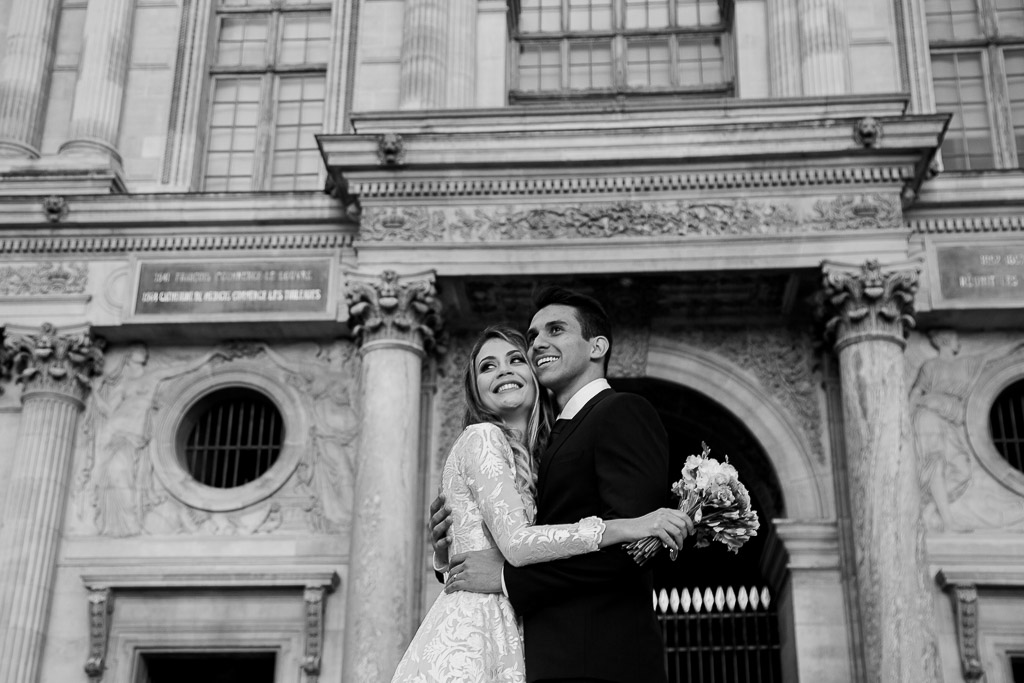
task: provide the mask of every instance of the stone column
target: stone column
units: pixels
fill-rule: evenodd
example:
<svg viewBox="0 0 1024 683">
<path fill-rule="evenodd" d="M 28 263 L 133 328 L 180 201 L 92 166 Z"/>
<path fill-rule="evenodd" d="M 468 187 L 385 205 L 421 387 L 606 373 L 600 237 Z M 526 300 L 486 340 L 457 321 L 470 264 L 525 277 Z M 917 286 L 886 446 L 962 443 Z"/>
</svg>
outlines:
<svg viewBox="0 0 1024 683">
<path fill-rule="evenodd" d="M 474 106 L 476 93 L 475 84 L 477 57 L 477 11 L 479 0 L 448 0 L 448 16 L 447 94 L 446 103 L 449 108 L 467 108 Z"/>
<path fill-rule="evenodd" d="M 824 312 L 827 316 L 826 331 L 838 356 L 844 423 L 859 609 L 867 683 L 930 683 L 940 679 L 936 664 L 938 657 L 933 625 L 934 612 L 928 580 L 917 466 L 913 453 L 904 451 L 902 438 L 909 420 L 906 398 L 904 351 L 907 328 L 913 325 L 913 302 L 921 266 L 904 264 L 883 267 L 874 260 L 859 266 L 824 262 L 823 266 Z"/>
<path fill-rule="evenodd" d="M 120 157 L 116 149 L 125 84 L 127 76 L 134 0 L 90 0 L 87 8 L 83 33 L 84 38 L 76 85 L 68 138 L 60 147 L 60 154 L 79 153 L 97 154 L 120 164 Z"/>
<path fill-rule="evenodd" d="M 793 97 L 802 95 L 801 74 L 800 36 L 798 0 L 768 0 L 766 9 L 768 29 L 769 64 L 771 80 L 771 94 L 776 97 Z"/>
<path fill-rule="evenodd" d="M 800 45 L 803 94 L 809 96 L 843 94 L 848 93 L 848 43 L 845 0 L 799 0 Z"/>
<path fill-rule="evenodd" d="M 418 487 L 421 370 L 425 352 L 432 349 L 434 332 L 440 327 L 440 306 L 430 273 L 401 277 L 391 270 L 375 277 L 349 273 L 347 287 L 350 321 L 361 349 L 362 361 L 361 378 L 362 406 L 355 487 L 355 503 L 348 577 L 343 677 L 343 683 L 388 683 L 411 637 L 414 627 L 416 577 L 420 566 L 417 537 L 424 532 Z"/>
<path fill-rule="evenodd" d="M 446 29 L 449 16 L 447 4 L 453 0 L 406 0 L 405 5 L 401 55 L 399 109 L 413 110 L 444 108 L 447 94 L 446 76 L 449 34 Z"/>
<path fill-rule="evenodd" d="M 0 533 L 0 681 L 36 683 L 45 637 L 66 499 L 77 419 L 88 391 L 90 378 L 102 370 L 102 354 L 88 334 L 60 335 L 53 326 L 45 323 L 37 334 L 9 335 L 4 344 L 17 382 L 23 385 L 21 413 Z"/>
<path fill-rule="evenodd" d="M 54 54 L 56 32 L 61 2 L 57 0 L 14 0 L 5 39 L 1 41 L 0 64 L 0 157 L 38 158 L 42 130 Z"/>
</svg>

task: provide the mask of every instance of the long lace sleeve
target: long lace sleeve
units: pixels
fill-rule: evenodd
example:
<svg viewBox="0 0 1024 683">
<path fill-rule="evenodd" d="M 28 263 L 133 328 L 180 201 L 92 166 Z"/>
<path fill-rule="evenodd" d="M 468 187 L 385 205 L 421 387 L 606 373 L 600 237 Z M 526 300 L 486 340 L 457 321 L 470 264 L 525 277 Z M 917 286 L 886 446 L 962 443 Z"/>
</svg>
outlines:
<svg viewBox="0 0 1024 683">
<path fill-rule="evenodd" d="M 485 523 L 500 551 L 513 566 L 519 566 L 584 554 L 598 550 L 605 526 L 601 518 L 589 517 L 573 524 L 530 526 L 521 496 L 515 486 L 514 478 L 515 474 L 511 448 L 502 432 L 494 425 L 480 424 L 469 427 L 454 452 L 468 486 L 478 505 Z"/>
</svg>

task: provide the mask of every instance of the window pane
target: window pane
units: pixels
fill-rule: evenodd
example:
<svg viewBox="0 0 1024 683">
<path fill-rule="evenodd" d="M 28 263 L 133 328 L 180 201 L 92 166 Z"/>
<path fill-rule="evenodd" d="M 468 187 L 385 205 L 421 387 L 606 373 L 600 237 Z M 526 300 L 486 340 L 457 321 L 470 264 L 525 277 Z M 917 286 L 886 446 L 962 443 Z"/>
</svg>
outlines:
<svg viewBox="0 0 1024 683">
<path fill-rule="evenodd" d="M 260 79 L 255 78 L 223 78 L 215 80 L 207 143 L 207 153 L 203 188 L 210 191 L 226 191 L 238 188 L 244 179 L 244 190 L 252 189 L 259 109 Z"/>
<path fill-rule="evenodd" d="M 530 43 L 521 47 L 519 63 L 519 88 L 523 91 L 529 92 L 556 91 L 561 88 L 561 68 L 560 49 L 558 43 Z"/>
<path fill-rule="evenodd" d="M 270 177 L 271 189 L 284 190 L 315 189 L 320 165 L 315 135 L 322 132 L 324 80 L 323 75 L 280 78 L 278 85 L 278 103 L 275 119 L 273 154 Z"/>
<path fill-rule="evenodd" d="M 718 38 L 683 41 L 681 37 L 678 52 L 678 63 L 679 85 L 684 86 L 709 85 L 720 84 L 724 82 L 724 61 L 720 42 Z"/>
<path fill-rule="evenodd" d="M 612 29 L 612 0 L 569 0 L 569 31 L 607 31 Z"/>
<path fill-rule="evenodd" d="M 330 24 L 328 15 L 319 13 L 290 13 L 283 17 L 281 35 L 279 63 L 287 65 L 316 64 L 327 63 L 330 44 Z"/>
<path fill-rule="evenodd" d="M 995 0 L 998 30 L 999 34 L 1003 36 L 1020 36 L 1024 35 L 1024 0 Z"/>
<path fill-rule="evenodd" d="M 1007 86 L 1010 102 L 1011 120 L 1014 132 L 1015 141 L 1018 157 L 1018 166 L 1024 165 L 1024 50 L 1007 50 L 1004 54 L 1004 59 L 1007 78 Z"/>
<path fill-rule="evenodd" d="M 989 122 L 987 94 L 982 67 L 982 54 L 978 52 L 961 52 L 949 54 L 932 54 L 933 76 L 935 83 L 936 109 L 940 112 L 951 112 L 953 116 L 942 147 L 943 162 L 947 169 L 958 170 L 994 168 L 995 161 L 991 128 Z"/>
<path fill-rule="evenodd" d="M 222 18 L 218 40 L 216 65 L 221 66 L 260 66 L 265 64 L 265 55 L 267 36 L 267 15 L 248 15 L 226 16 Z"/>
<path fill-rule="evenodd" d="M 713 26 L 721 23 L 721 16 L 717 0 L 677 0 L 676 22 L 679 27 Z"/>
<path fill-rule="evenodd" d="M 666 87 L 671 85 L 670 76 L 670 56 L 668 38 L 664 39 L 634 39 L 629 41 L 627 52 L 627 85 L 631 87 Z"/>
<path fill-rule="evenodd" d="M 570 44 L 569 85 L 570 89 L 575 90 L 608 88 L 612 86 L 611 48 L 610 41 L 578 41 Z"/>
<path fill-rule="evenodd" d="M 669 5 L 667 0 L 626 0 L 626 29 L 661 28 L 669 27 Z"/>
<path fill-rule="evenodd" d="M 561 32 L 561 0 L 522 0 L 519 29 L 524 33 L 549 32 Z"/>
<path fill-rule="evenodd" d="M 942 41 L 965 40 L 982 36 L 979 16 L 974 0 L 926 0 L 926 14 L 930 41 Z"/>
</svg>

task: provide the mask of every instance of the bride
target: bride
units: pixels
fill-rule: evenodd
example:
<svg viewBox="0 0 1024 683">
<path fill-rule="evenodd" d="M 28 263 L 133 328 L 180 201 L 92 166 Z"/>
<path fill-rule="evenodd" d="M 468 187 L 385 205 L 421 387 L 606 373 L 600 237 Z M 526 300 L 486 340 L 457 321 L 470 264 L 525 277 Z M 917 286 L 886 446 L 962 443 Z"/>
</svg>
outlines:
<svg viewBox="0 0 1024 683">
<path fill-rule="evenodd" d="M 509 326 L 493 326 L 484 331 L 473 346 L 463 379 L 467 405 L 463 431 L 450 451 L 442 471 L 442 491 L 452 510 L 452 554 L 497 547 L 509 563 L 518 566 L 593 552 L 604 547 L 657 535 L 668 548 L 678 549 L 688 521 L 680 511 L 664 508 L 639 518 L 604 520 L 591 516 L 573 524 L 530 526 L 535 516 L 536 462 L 549 432 L 550 418 L 537 381 L 527 358 L 526 338 Z M 506 596 L 459 591 L 441 594 L 431 607 L 398 666 L 391 683 L 483 683 L 490 682 L 525 683 L 524 644 L 515 614 Z"/>
</svg>

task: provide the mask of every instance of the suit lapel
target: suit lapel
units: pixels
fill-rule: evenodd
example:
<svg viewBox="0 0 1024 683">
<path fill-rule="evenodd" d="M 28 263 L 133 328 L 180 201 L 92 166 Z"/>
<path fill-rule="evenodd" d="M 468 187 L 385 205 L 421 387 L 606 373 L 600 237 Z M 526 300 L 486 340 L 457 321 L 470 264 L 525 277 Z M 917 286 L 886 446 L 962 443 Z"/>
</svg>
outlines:
<svg viewBox="0 0 1024 683">
<path fill-rule="evenodd" d="M 606 389 L 592 397 L 569 422 L 554 441 L 548 445 L 542 455 L 538 476 L 538 499 L 543 492 L 547 479 L 546 474 L 553 460 L 557 458 L 560 450 L 586 418 L 590 411 L 599 403 L 613 393 L 611 389 Z"/>
</svg>

